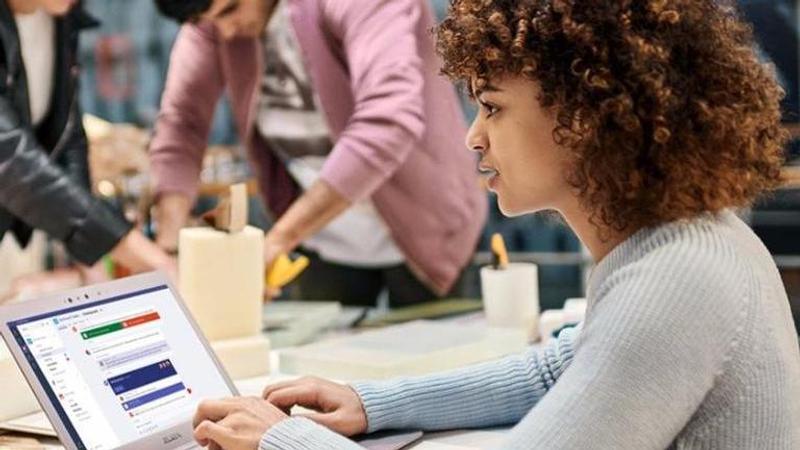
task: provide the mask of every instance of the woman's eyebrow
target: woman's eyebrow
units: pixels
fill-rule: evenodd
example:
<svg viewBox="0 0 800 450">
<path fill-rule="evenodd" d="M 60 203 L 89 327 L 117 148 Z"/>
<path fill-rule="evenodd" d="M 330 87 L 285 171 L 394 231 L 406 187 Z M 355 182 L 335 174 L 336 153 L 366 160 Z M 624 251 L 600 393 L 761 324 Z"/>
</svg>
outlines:
<svg viewBox="0 0 800 450">
<path fill-rule="evenodd" d="M 491 84 L 487 83 L 487 84 L 480 88 L 474 89 L 473 92 L 473 96 L 476 98 L 480 97 L 483 94 L 489 92 L 502 92 L 503 90 Z"/>
</svg>

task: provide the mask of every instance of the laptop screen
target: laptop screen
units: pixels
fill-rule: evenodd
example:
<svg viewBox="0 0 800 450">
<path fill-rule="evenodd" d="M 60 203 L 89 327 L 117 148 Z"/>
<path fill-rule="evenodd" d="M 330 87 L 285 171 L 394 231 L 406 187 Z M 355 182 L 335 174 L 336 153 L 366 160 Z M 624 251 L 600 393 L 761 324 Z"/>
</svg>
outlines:
<svg viewBox="0 0 800 450">
<path fill-rule="evenodd" d="M 201 342 L 168 286 L 164 285 L 14 321 L 8 324 L 13 336 L 77 447 L 92 450 L 111 449 L 124 445 L 191 419 L 199 400 L 233 395 L 224 378 Z"/>
</svg>

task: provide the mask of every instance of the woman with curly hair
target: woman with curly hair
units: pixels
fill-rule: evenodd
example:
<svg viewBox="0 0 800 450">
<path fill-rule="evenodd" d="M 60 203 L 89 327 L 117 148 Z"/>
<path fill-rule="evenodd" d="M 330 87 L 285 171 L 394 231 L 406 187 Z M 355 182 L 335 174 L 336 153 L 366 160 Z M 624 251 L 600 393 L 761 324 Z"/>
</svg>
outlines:
<svg viewBox="0 0 800 450">
<path fill-rule="evenodd" d="M 315 378 L 267 387 L 263 398 L 204 402 L 197 411 L 197 436 L 201 443 L 215 442 L 225 448 L 357 448 L 342 436 L 385 429 L 448 429 L 516 424 L 502 448 L 584 449 L 742 448 L 791 449 L 800 447 L 800 353 L 785 291 L 767 248 L 733 212 L 779 184 L 785 132 L 779 127 L 781 94 L 770 68 L 758 63 L 750 31 L 727 0 L 454 0 L 438 34 L 445 74 L 468 85 L 481 110 L 467 137 L 468 146 L 482 156 L 480 166 L 507 216 L 554 209 L 566 220 L 598 262 L 589 280 L 587 317 L 579 328 L 566 331 L 540 350 L 445 374 L 342 386 Z M 307 418 L 289 418 L 283 413 L 297 404 L 319 411 Z"/>
</svg>

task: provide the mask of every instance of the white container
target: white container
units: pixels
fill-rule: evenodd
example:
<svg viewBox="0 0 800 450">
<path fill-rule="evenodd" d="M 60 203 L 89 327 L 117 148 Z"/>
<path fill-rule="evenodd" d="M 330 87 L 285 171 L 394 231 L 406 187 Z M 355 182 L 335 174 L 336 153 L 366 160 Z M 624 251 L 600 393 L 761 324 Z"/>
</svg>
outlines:
<svg viewBox="0 0 800 450">
<path fill-rule="evenodd" d="M 538 269 L 537 265 L 529 263 L 511 263 L 504 269 L 495 269 L 490 266 L 483 267 L 480 271 L 484 309 L 489 326 L 495 327 L 516 328 L 523 329 L 531 341 L 537 340 L 539 336 L 538 328 L 539 322 L 539 316 Z"/>
<path fill-rule="evenodd" d="M 552 337 L 552 333 L 560 328 L 564 325 L 564 311 L 560 309 L 551 309 L 543 312 L 540 316 L 539 326 L 540 338 L 542 342 L 547 342 Z"/>
<path fill-rule="evenodd" d="M 564 314 L 563 321 L 564 319 L 564 324 L 574 324 L 582 322 L 585 317 L 588 304 L 586 298 L 571 298 L 566 300 L 563 308 Z"/>
</svg>

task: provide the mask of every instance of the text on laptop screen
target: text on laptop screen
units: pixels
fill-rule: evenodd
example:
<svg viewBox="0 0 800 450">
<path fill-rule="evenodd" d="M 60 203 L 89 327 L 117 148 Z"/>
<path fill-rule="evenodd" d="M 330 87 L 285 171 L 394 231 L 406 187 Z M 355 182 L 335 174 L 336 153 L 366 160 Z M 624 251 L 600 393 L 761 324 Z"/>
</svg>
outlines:
<svg viewBox="0 0 800 450">
<path fill-rule="evenodd" d="M 9 328 L 78 448 L 94 450 L 111 449 L 134 441 L 191 419 L 200 400 L 206 398 L 217 398 L 233 395 L 227 383 L 200 341 L 169 288 L 165 285 L 11 322 Z"/>
</svg>

